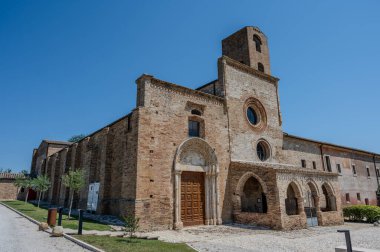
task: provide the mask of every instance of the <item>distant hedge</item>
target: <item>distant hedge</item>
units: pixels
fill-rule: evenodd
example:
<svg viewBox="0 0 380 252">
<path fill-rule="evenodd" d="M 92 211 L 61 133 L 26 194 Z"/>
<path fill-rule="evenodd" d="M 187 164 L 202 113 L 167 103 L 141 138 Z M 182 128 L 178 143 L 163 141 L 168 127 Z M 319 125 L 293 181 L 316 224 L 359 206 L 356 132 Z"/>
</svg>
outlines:
<svg viewBox="0 0 380 252">
<path fill-rule="evenodd" d="M 353 205 L 355 206 L 350 206 L 343 209 L 343 213 L 344 217 L 345 217 L 352 221 L 363 221 L 371 223 L 380 220 L 380 207 L 376 206 L 362 205 Z"/>
</svg>

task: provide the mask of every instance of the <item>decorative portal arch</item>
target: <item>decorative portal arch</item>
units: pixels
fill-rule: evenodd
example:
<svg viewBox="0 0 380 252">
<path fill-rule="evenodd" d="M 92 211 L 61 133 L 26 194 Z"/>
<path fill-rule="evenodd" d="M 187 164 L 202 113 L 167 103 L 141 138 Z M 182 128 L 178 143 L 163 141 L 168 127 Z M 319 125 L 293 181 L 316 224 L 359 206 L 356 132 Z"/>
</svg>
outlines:
<svg viewBox="0 0 380 252">
<path fill-rule="evenodd" d="M 190 172 L 201 172 L 205 174 L 204 178 L 205 198 L 205 225 L 212 225 L 221 224 L 221 220 L 219 207 L 218 177 L 219 169 L 217 159 L 214 149 L 204 140 L 198 137 L 194 137 L 184 141 L 178 148 L 174 160 L 174 172 L 175 176 L 174 187 L 175 199 L 174 220 L 175 218 L 174 228 L 178 229 L 183 227 L 183 223 L 181 219 L 181 175 L 183 171 Z"/>
<path fill-rule="evenodd" d="M 259 176 L 252 172 L 246 172 L 240 179 L 235 190 L 234 195 L 234 199 L 233 206 L 235 212 L 258 212 L 267 213 L 267 207 L 266 196 L 268 192 L 267 187 L 265 183 Z M 261 202 L 255 202 L 260 203 L 258 209 L 252 210 L 250 206 L 245 203 L 246 190 L 251 189 L 246 187 L 252 185 L 257 187 L 258 191 L 262 193 L 259 197 L 255 197 L 261 199 Z M 246 199 L 248 201 L 250 199 Z M 250 191 L 252 190 L 247 190 Z"/>
</svg>

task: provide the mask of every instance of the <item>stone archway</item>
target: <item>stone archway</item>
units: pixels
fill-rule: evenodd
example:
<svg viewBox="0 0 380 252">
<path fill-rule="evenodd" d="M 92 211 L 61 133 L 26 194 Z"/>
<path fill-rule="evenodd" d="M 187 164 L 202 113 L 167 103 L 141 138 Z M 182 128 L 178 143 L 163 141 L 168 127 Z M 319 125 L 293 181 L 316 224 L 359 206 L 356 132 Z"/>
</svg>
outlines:
<svg viewBox="0 0 380 252">
<path fill-rule="evenodd" d="M 218 175 L 219 170 L 218 165 L 217 158 L 213 149 L 206 141 L 200 138 L 195 137 L 186 140 L 178 147 L 174 161 L 174 172 L 175 176 L 174 187 L 175 204 L 174 211 L 174 228 L 179 229 L 183 227 L 183 222 L 181 218 L 181 194 L 182 172 L 186 172 L 189 177 L 189 172 L 193 172 L 195 176 L 200 173 L 204 175 L 204 196 L 204 209 L 204 223 L 207 225 L 212 225 L 221 224 L 221 220 L 219 208 Z"/>
<path fill-rule="evenodd" d="M 259 176 L 252 172 L 247 172 L 240 178 L 236 187 L 235 194 L 234 192 L 233 208 L 235 213 L 244 212 L 244 201 L 242 205 L 242 198 L 244 198 L 245 194 L 244 190 L 246 189 L 247 183 L 249 180 L 253 180 L 253 183 L 256 184 L 259 189 L 262 193 L 261 200 L 261 205 L 265 203 L 265 207 L 261 206 L 260 212 L 264 212 L 266 213 L 268 211 L 267 206 L 266 197 L 268 192 L 266 184 L 264 182 Z M 266 201 L 262 203 L 264 197 Z"/>
<path fill-rule="evenodd" d="M 320 218 L 319 195 L 318 188 L 315 182 L 311 179 L 309 179 L 306 184 L 305 189 L 305 201 L 304 209 L 306 216 L 307 220 L 307 224 L 309 227 L 313 226 L 317 226 Z"/>
<path fill-rule="evenodd" d="M 291 181 L 286 188 L 286 189 L 285 210 L 287 215 L 299 215 L 304 213 L 304 209 L 303 201 L 302 192 L 300 188 L 295 181 Z"/>
<path fill-rule="evenodd" d="M 321 199 L 320 207 L 322 212 L 337 211 L 337 207 L 335 194 L 333 188 L 328 182 L 324 182 L 321 187 L 322 189 L 323 196 L 319 199 Z"/>
</svg>

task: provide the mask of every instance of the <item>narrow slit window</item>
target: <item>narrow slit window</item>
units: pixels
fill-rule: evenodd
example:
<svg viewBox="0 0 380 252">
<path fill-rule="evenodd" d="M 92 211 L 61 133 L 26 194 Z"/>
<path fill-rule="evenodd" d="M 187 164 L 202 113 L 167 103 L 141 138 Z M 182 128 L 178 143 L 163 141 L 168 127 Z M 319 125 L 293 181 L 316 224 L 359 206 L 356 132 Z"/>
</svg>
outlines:
<svg viewBox="0 0 380 252">
<path fill-rule="evenodd" d="M 331 164 L 330 157 L 328 156 L 325 157 L 327 169 L 330 173 L 332 171 L 331 168 Z"/>
<path fill-rule="evenodd" d="M 261 53 L 261 47 L 262 43 L 260 37 L 255 34 L 253 37 L 253 39 L 255 43 L 256 51 Z"/>
<path fill-rule="evenodd" d="M 258 65 L 258 69 L 260 72 L 264 72 L 264 65 L 263 64 L 259 62 Z"/>
<path fill-rule="evenodd" d="M 346 193 L 346 202 L 350 202 L 350 197 L 349 193 Z"/>
<path fill-rule="evenodd" d="M 336 165 L 337 169 L 337 172 L 339 173 L 343 172 L 341 170 L 341 165 L 339 164 Z"/>
<path fill-rule="evenodd" d="M 301 164 L 303 168 L 306 168 L 306 160 L 301 160 Z"/>
</svg>

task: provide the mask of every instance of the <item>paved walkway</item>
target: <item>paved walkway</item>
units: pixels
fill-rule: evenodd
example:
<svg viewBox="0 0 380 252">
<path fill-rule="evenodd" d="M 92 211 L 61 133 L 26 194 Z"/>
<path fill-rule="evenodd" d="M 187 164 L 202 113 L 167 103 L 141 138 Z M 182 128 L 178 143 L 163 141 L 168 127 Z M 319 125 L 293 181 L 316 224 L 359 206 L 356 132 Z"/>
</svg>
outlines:
<svg viewBox="0 0 380 252">
<path fill-rule="evenodd" d="M 380 227 L 375 227 L 371 224 L 364 224 L 348 223 L 342 226 L 320 227 L 316 227 L 302 230 L 290 231 L 277 231 L 240 225 L 203 226 L 188 228 L 178 231 L 173 230 L 150 232 L 149 235 L 159 236 L 160 240 L 171 242 L 185 242 L 199 251 L 227 251 L 242 252 L 253 251 L 257 252 L 266 251 L 306 251 L 310 252 L 319 251 L 334 251 L 335 247 L 345 245 L 345 241 L 344 234 L 337 233 L 338 229 L 350 229 L 353 247 L 359 247 L 380 250 Z"/>
<path fill-rule="evenodd" d="M 47 232 L 38 231 L 37 225 L 33 223 L 9 209 L 0 204 L 0 251 L 5 252 L 42 252 L 65 251 L 75 252 L 80 251 L 88 251 L 62 237 L 58 238 L 52 238 Z"/>
</svg>

